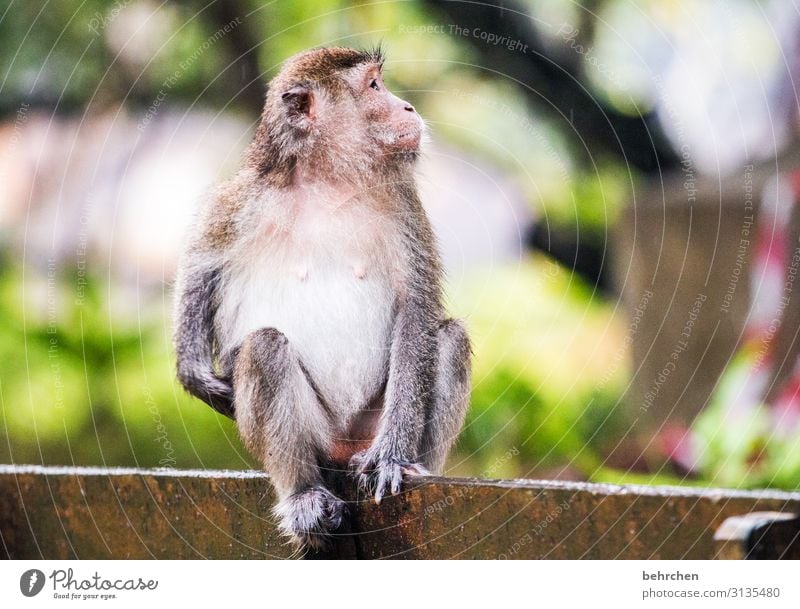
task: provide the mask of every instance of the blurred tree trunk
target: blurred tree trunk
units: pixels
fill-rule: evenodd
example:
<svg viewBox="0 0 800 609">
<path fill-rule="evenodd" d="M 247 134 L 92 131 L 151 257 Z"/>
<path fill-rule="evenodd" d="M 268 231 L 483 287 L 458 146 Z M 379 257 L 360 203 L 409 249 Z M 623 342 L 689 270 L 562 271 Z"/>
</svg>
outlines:
<svg viewBox="0 0 800 609">
<path fill-rule="evenodd" d="M 482 67 L 498 72 L 500 78 L 516 81 L 532 103 L 551 117 L 564 132 L 574 134 L 575 160 L 587 168 L 592 166 L 592 158 L 601 155 L 610 155 L 644 173 L 651 173 L 677 168 L 678 159 L 658 126 L 652 113 L 636 116 L 624 114 L 605 104 L 595 96 L 581 69 L 581 54 L 566 53 L 555 56 L 532 25 L 523 5 L 513 0 L 488 0 L 484 2 L 464 2 L 457 0 L 424 0 L 452 23 L 471 30 L 475 28 L 527 44 L 527 52 L 510 51 L 501 45 L 492 45 L 472 36 L 464 36 L 464 42 L 472 45 L 481 57 Z M 600 8 L 601 0 L 584 3 L 581 37 L 593 38 L 593 14 Z"/>
<path fill-rule="evenodd" d="M 254 11 L 245 0 L 216 0 L 209 3 L 208 0 L 177 0 L 190 7 L 196 12 L 202 12 L 214 30 L 218 30 L 235 21 L 240 20 L 237 26 L 219 40 L 227 46 L 233 61 L 222 76 L 235 92 L 236 101 L 249 112 L 256 116 L 260 115 L 264 102 L 266 87 L 266 80 L 259 66 L 258 57 L 259 48 L 264 44 L 264 40 L 253 35 L 252 24 L 246 17 Z"/>
</svg>

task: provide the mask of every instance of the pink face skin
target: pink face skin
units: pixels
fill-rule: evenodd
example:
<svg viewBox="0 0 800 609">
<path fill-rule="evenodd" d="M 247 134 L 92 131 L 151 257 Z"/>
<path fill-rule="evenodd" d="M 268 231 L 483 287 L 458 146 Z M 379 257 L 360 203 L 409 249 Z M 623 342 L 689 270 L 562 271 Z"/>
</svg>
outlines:
<svg viewBox="0 0 800 609">
<path fill-rule="evenodd" d="M 422 120 L 411 104 L 397 97 L 386 88 L 378 65 L 372 65 L 355 73 L 349 80 L 359 105 L 363 110 L 368 126 L 368 133 L 385 152 L 392 153 L 413 152 L 418 150 L 424 126 Z"/>
</svg>

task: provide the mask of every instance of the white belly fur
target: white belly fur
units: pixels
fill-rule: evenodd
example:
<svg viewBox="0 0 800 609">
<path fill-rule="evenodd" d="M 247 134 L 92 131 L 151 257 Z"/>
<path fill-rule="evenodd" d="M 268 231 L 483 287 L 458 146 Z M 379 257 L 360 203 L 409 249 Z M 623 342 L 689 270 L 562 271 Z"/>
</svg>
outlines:
<svg viewBox="0 0 800 609">
<path fill-rule="evenodd" d="M 388 243 L 380 222 L 366 222 L 356 233 L 354 219 L 339 211 L 335 216 L 319 218 L 298 223 L 289 231 L 275 235 L 268 230 L 261 242 L 251 246 L 244 263 L 226 270 L 218 318 L 220 336 L 225 350 L 237 347 L 251 331 L 266 327 L 276 328 L 285 334 L 329 406 L 345 417 L 362 409 L 380 390 L 387 376 L 394 303 L 393 279 L 390 274 Z"/>
</svg>

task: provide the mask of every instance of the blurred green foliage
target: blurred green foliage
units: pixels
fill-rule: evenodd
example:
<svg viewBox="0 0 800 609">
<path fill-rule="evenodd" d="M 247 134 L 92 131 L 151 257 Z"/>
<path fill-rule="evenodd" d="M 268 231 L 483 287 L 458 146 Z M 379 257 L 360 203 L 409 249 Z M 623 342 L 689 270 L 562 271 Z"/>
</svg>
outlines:
<svg viewBox="0 0 800 609">
<path fill-rule="evenodd" d="M 589 477 L 601 464 L 624 428 L 625 414 L 619 399 L 629 372 L 624 345 L 624 333 L 609 304 L 589 291 L 575 276 L 543 256 L 533 256 L 517 267 L 495 268 L 476 274 L 464 288 L 453 295 L 455 314 L 468 320 L 474 351 L 472 407 L 460 444 L 463 453 L 472 457 L 472 470 L 495 477 L 573 470 Z M 520 452 L 494 472 L 493 467 L 509 449 Z"/>
<path fill-rule="evenodd" d="M 53 268 L 45 275 L 5 264 L 0 280 L 0 312 L 5 322 L 0 329 L 0 399 L 4 440 L 0 445 L 0 462 L 123 466 L 241 468 L 255 465 L 239 442 L 232 424 L 183 392 L 174 380 L 174 368 L 168 331 L 159 326 L 156 314 L 146 319 L 111 314 L 105 284 L 93 277 L 79 293 L 75 277 L 65 277 Z M 23 300 L 19 287 L 25 285 L 25 293 L 37 296 L 33 302 Z"/>
<path fill-rule="evenodd" d="M 770 487 L 800 490 L 800 438 L 796 433 L 796 413 L 788 412 L 781 416 L 774 405 L 759 404 L 754 408 L 747 407 L 745 383 L 753 381 L 749 373 L 753 360 L 752 353 L 742 349 L 733 359 L 720 380 L 718 391 L 709 405 L 700 414 L 691 429 L 697 460 L 697 469 L 703 479 L 716 486 L 748 488 L 766 488 Z"/>
</svg>

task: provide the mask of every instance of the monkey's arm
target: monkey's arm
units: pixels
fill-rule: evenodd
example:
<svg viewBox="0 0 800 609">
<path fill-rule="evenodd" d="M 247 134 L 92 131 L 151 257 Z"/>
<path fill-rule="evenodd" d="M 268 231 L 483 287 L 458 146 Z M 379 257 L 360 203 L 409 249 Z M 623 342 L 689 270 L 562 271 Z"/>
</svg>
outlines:
<svg viewBox="0 0 800 609">
<path fill-rule="evenodd" d="M 380 427 L 372 446 L 366 451 L 353 457 L 353 464 L 362 486 L 368 489 L 378 503 L 388 491 L 395 495 L 399 492 L 403 474 L 425 474 L 429 473 L 418 463 L 421 440 L 435 385 L 435 377 L 437 346 L 437 326 L 429 318 L 429 312 L 413 304 L 406 304 L 399 311 L 394 328 L 390 357 L 389 373 Z"/>
<path fill-rule="evenodd" d="M 400 297 L 392 337 L 387 385 L 380 427 L 372 446 L 364 453 L 355 456 L 353 463 L 363 485 L 369 487 L 378 503 L 387 492 L 399 493 L 403 473 L 423 474 L 428 473 L 419 463 L 422 436 L 434 396 L 438 353 L 438 331 L 443 315 L 441 300 L 441 268 L 432 230 L 415 192 L 405 192 L 402 198 L 409 204 L 409 208 L 402 218 L 405 231 L 406 255 L 409 265 L 406 285 Z"/>
<path fill-rule="evenodd" d="M 202 400 L 223 415 L 234 418 L 233 393 L 231 383 L 217 375 L 214 364 L 214 318 L 216 310 L 216 292 L 220 274 L 220 268 L 212 265 L 194 266 L 181 264 L 181 272 L 177 285 L 175 331 L 174 337 L 177 357 L 177 374 L 181 383 L 188 392 Z"/>
</svg>

